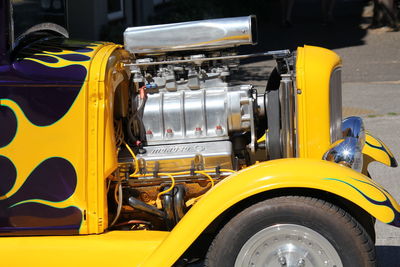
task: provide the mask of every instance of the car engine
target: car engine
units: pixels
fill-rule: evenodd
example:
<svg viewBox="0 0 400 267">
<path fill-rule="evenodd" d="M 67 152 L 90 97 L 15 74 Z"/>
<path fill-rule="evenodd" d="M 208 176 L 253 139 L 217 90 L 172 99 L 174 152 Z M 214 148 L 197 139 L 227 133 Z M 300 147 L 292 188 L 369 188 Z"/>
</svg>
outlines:
<svg viewBox="0 0 400 267">
<path fill-rule="evenodd" d="M 158 229 L 171 229 L 200 197 L 225 177 L 259 160 L 264 160 L 293 155 L 293 136 L 286 136 L 293 132 L 293 118 L 281 114 L 293 108 L 293 101 L 281 103 L 292 96 L 292 54 L 286 50 L 239 56 L 234 49 L 238 46 L 256 43 L 255 16 L 243 17 L 128 28 L 124 34 L 125 49 L 131 54 L 131 60 L 123 63 L 130 76 L 128 89 L 116 91 L 115 129 L 118 151 L 119 170 L 109 182 L 114 189 L 109 191 L 110 209 L 115 214 L 112 225 Z M 260 56 L 276 58 L 277 66 L 271 76 L 265 93 L 259 94 L 253 86 L 230 83 L 230 76 L 238 67 L 240 59 Z M 260 139 L 265 133 L 267 138 Z M 281 87 L 287 90 L 277 90 Z"/>
</svg>

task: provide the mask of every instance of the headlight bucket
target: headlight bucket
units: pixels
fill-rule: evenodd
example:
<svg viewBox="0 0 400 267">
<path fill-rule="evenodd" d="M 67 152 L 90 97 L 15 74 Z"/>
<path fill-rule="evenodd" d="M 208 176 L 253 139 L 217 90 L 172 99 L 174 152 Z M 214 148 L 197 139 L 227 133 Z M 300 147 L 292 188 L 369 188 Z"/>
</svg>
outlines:
<svg viewBox="0 0 400 267">
<path fill-rule="evenodd" d="M 359 172 L 361 172 L 363 165 L 363 161 L 362 150 L 365 143 L 365 131 L 363 122 L 360 117 L 348 117 L 342 121 L 342 127 L 343 139 L 340 140 L 334 143 L 332 147 L 324 154 L 323 159 L 329 161 L 335 162 L 351 168 Z"/>
</svg>

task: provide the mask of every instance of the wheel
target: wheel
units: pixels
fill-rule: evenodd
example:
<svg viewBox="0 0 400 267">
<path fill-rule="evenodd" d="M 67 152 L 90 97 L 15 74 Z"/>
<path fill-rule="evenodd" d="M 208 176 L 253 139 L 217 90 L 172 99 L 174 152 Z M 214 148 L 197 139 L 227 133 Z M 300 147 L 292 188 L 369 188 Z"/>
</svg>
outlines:
<svg viewBox="0 0 400 267">
<path fill-rule="evenodd" d="M 205 265 L 210 267 L 233 266 L 305 266 L 310 266 L 363 267 L 376 265 L 375 254 L 375 247 L 365 229 L 352 217 L 340 208 L 325 201 L 309 197 L 291 196 L 286 196 L 266 200 L 249 207 L 237 215 L 226 224 L 217 235 L 211 245 L 206 256 Z"/>
</svg>

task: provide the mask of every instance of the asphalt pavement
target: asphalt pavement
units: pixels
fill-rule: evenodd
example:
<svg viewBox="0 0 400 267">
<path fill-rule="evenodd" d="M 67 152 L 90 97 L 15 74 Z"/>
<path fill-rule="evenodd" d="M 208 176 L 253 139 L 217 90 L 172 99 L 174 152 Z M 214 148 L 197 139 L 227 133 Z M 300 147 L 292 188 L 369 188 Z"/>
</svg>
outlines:
<svg viewBox="0 0 400 267">
<path fill-rule="evenodd" d="M 321 25 L 318 15 L 303 14 L 298 10 L 294 17 L 294 25 L 290 28 L 279 27 L 279 23 L 268 22 L 260 25 L 260 44 L 252 48 L 245 48 L 242 52 L 263 51 L 288 48 L 294 50 L 297 46 L 308 44 L 330 48 L 342 57 L 343 65 L 342 79 L 343 83 L 343 116 L 359 116 L 363 118 L 367 130 L 384 141 L 394 154 L 397 160 L 400 161 L 400 32 L 394 32 L 387 28 L 367 29 L 371 18 L 372 6 L 366 5 L 364 1 L 342 1 L 338 3 L 342 9 L 337 14 L 335 24 L 328 27 Z M 376 244 L 379 266 L 400 266 L 400 229 L 377 221 L 376 226 L 377 239 Z M 389 191 L 400 204 L 400 168 L 391 168 L 376 162 L 370 164 L 369 170 L 372 178 Z M 262 90 L 265 86 L 266 80 L 274 65 L 274 61 L 250 61 L 242 65 L 239 79 L 243 82 L 251 83 Z M 348 7 L 354 7 L 352 11 L 348 11 Z"/>
<path fill-rule="evenodd" d="M 369 30 L 363 46 L 343 48 L 335 50 L 343 59 L 343 99 L 344 113 L 348 115 L 357 115 L 363 117 L 367 129 L 386 143 L 393 153 L 398 161 L 400 160 L 400 38 L 400 32 L 388 32 L 384 29 Z M 400 266 L 400 229 L 377 222 L 376 229 L 377 238 L 376 242 L 379 266 Z M 400 203 L 400 168 L 390 168 L 379 163 L 372 163 L 369 168 L 372 177 L 389 191 L 396 200 Z"/>
</svg>

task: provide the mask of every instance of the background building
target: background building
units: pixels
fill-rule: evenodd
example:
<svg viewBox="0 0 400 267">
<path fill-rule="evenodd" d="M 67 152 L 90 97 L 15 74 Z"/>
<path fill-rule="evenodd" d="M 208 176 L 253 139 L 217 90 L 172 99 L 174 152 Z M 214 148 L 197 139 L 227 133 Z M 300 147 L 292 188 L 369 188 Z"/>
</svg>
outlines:
<svg viewBox="0 0 400 267">
<path fill-rule="evenodd" d="M 79 0 L 67 0 L 69 31 L 71 37 L 76 39 L 93 40 L 108 40 L 118 42 L 122 42 L 122 33 L 126 27 L 147 24 L 149 19 L 153 13 L 155 5 L 165 2 L 165 0 Z M 60 0 L 51 0 L 54 2 Z"/>
</svg>

